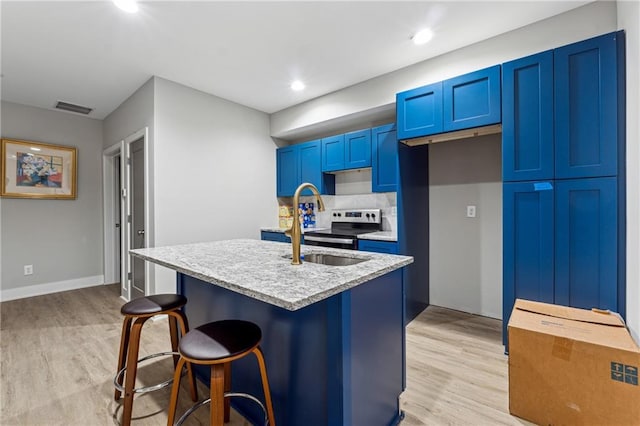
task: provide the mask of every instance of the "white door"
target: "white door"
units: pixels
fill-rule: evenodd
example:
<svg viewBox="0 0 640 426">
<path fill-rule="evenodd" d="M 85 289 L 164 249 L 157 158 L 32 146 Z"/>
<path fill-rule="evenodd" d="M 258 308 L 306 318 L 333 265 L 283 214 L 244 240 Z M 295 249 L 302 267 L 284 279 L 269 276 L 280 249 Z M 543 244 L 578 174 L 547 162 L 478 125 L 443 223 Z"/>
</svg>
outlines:
<svg viewBox="0 0 640 426">
<path fill-rule="evenodd" d="M 145 184 L 144 179 L 145 175 L 144 164 L 144 137 L 130 144 L 130 159 L 129 163 L 130 171 L 130 194 L 129 198 L 131 219 L 130 234 L 131 249 L 146 248 L 145 227 L 145 196 L 144 192 Z M 131 268 L 131 297 L 134 298 L 145 296 L 146 292 L 145 285 L 145 261 L 137 257 L 132 256 L 130 260 Z"/>
<path fill-rule="evenodd" d="M 105 282 L 111 283 L 120 280 L 121 297 L 127 300 L 153 293 L 148 284 L 150 272 L 148 263 L 129 255 L 131 249 L 147 247 L 152 237 L 147 228 L 149 222 L 148 171 L 148 151 L 147 147 L 148 129 L 144 128 L 120 142 L 106 149 L 103 154 L 103 182 L 105 211 L 104 218 L 104 252 Z"/>
</svg>

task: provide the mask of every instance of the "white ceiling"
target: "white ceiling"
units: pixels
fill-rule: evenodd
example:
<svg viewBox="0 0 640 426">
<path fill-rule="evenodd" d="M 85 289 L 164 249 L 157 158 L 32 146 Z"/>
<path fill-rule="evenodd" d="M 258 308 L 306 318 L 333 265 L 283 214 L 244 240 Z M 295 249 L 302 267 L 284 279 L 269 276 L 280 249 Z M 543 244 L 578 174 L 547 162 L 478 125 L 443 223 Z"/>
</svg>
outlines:
<svg viewBox="0 0 640 426">
<path fill-rule="evenodd" d="M 269 113 L 275 112 L 302 102 L 578 7 L 590 1 L 489 1 L 445 2 L 425 1 L 401 2 L 390 1 L 236 2 L 201 1 L 197 2 L 141 2 L 138 14 L 128 14 L 117 9 L 111 1 L 33 2 L 3 0 L 1 4 L 1 64 L 3 100 L 50 109 L 59 100 L 95 108 L 90 117 L 103 119 L 153 75 L 161 77 Z M 436 34 L 430 44 L 414 46 L 409 36 L 424 26 L 430 26 Z M 288 86 L 293 79 L 302 79 L 308 86 L 303 92 L 292 92 Z"/>
</svg>

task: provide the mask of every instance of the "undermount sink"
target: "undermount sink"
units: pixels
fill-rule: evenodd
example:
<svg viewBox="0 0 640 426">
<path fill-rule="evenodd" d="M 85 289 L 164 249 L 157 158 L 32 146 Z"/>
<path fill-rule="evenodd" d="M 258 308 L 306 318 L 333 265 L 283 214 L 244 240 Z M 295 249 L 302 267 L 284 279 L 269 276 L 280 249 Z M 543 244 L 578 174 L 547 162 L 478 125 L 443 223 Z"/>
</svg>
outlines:
<svg viewBox="0 0 640 426">
<path fill-rule="evenodd" d="M 346 266 L 358 264 L 366 261 L 371 259 L 370 258 L 354 257 L 349 257 L 330 254 L 322 253 L 309 253 L 303 255 L 302 260 L 303 264 L 305 262 L 334 266 Z M 284 257 L 291 259 L 291 254 Z"/>
</svg>

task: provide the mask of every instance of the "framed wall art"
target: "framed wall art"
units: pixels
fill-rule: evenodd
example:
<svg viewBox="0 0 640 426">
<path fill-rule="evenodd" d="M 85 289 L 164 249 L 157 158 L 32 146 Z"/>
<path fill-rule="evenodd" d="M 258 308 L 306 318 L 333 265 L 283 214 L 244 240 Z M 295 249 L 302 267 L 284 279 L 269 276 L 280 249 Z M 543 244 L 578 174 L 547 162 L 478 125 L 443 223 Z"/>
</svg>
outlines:
<svg viewBox="0 0 640 426">
<path fill-rule="evenodd" d="M 36 142 L 7 139 L 2 139 L 1 151 L 2 155 L 2 182 L 0 192 L 1 197 L 18 198 L 51 199 L 76 199 L 77 159 L 77 149 L 73 147 L 60 146 Z"/>
</svg>

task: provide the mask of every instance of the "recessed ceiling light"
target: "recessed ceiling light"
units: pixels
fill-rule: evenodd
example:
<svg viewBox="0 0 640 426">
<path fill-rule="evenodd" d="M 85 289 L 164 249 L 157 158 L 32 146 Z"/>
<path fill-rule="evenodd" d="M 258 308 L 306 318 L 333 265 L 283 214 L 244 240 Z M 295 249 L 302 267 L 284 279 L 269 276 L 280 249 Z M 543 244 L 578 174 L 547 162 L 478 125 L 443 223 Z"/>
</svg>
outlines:
<svg viewBox="0 0 640 426">
<path fill-rule="evenodd" d="M 300 91 L 304 89 L 305 87 L 304 83 L 299 80 L 295 80 L 297 81 L 292 82 L 291 86 L 290 86 L 292 90 L 296 91 Z"/>
<path fill-rule="evenodd" d="M 30 147 L 31 150 L 36 151 L 41 151 L 41 148 L 34 147 Z"/>
<path fill-rule="evenodd" d="M 138 11 L 138 7 L 137 2 L 136 0 L 113 0 L 114 4 L 120 9 L 129 13 L 134 13 Z"/>
<path fill-rule="evenodd" d="M 419 31 L 412 37 L 414 44 L 419 45 L 425 44 L 431 40 L 433 36 L 433 34 L 431 30 L 427 28 Z"/>
</svg>

